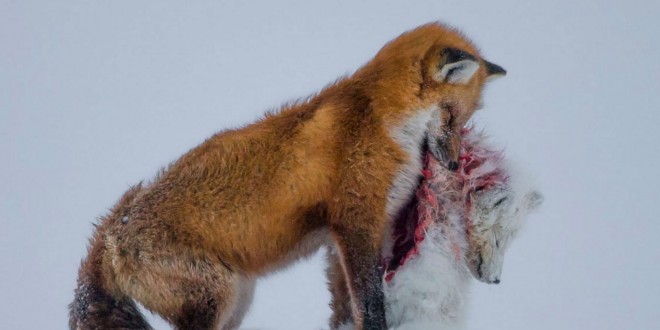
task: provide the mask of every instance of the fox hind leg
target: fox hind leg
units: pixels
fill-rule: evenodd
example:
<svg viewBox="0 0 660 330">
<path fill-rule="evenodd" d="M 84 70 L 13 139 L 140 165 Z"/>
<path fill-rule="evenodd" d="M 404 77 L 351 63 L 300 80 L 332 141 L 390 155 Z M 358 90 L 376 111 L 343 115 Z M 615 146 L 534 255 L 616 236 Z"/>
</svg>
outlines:
<svg viewBox="0 0 660 330">
<path fill-rule="evenodd" d="M 241 276 L 236 274 L 219 262 L 206 257 L 180 253 L 176 257 L 162 256 L 155 256 L 151 258 L 143 258 L 139 264 L 134 264 L 133 271 L 119 271 L 116 278 L 117 282 L 124 292 L 139 302 L 147 309 L 158 314 L 173 325 L 175 329 L 218 329 L 228 322 L 238 300 L 239 288 Z"/>
<path fill-rule="evenodd" d="M 332 310 L 332 314 L 330 320 L 330 329 L 340 329 L 345 326 L 353 323 L 353 318 L 351 304 L 351 300 L 345 274 L 342 268 L 341 262 L 334 246 L 328 247 L 327 254 L 328 267 L 326 273 L 329 288 L 331 295 L 331 301 L 330 305 Z"/>
<path fill-rule="evenodd" d="M 244 278 L 239 281 L 240 283 L 238 289 L 238 297 L 234 307 L 234 309 L 229 319 L 223 327 L 222 330 L 231 330 L 238 329 L 248 311 L 253 299 L 256 283 L 256 279 Z"/>
</svg>

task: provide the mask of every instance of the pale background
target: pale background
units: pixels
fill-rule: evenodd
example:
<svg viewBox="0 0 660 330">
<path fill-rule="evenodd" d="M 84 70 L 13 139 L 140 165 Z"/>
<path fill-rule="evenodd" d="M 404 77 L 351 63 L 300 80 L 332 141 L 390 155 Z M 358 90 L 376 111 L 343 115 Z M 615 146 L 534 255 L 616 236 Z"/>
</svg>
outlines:
<svg viewBox="0 0 660 330">
<path fill-rule="evenodd" d="M 0 298 L 0 329 L 65 329 L 77 269 L 95 218 L 103 214 L 130 185 L 151 177 L 158 169 L 219 130 L 253 121 L 269 108 L 313 92 L 343 74 L 352 72 L 374 55 L 383 44 L 405 30 L 430 21 L 441 20 L 463 29 L 482 49 L 485 56 L 509 70 L 509 76 L 492 84 L 485 95 L 486 106 L 476 119 L 513 158 L 521 159 L 537 176 L 547 199 L 542 211 L 531 217 L 524 234 L 511 246 L 500 286 L 473 285 L 469 329 L 660 329 L 660 221 L 658 214 L 660 175 L 660 1 L 259 1 L 52 1 L 0 0 Z M 260 281 L 254 305 L 243 326 L 271 329 L 318 329 L 325 326 L 329 311 L 321 256 Z"/>
</svg>

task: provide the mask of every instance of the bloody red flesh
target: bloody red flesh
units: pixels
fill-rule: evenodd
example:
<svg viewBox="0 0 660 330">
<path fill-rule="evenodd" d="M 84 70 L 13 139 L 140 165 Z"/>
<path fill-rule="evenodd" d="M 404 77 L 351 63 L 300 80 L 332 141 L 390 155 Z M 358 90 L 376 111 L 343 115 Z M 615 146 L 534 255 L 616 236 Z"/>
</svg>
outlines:
<svg viewBox="0 0 660 330">
<path fill-rule="evenodd" d="M 502 152 L 492 150 L 484 143 L 485 137 L 480 133 L 476 133 L 467 128 L 462 131 L 461 155 L 459 159 L 459 169 L 455 172 L 447 171 L 427 150 L 423 161 L 424 165 L 416 191 L 411 197 L 409 202 L 401 209 L 394 220 L 392 230 L 392 246 L 391 257 L 383 261 L 386 271 L 386 281 L 391 280 L 399 267 L 418 254 L 420 243 L 424 240 L 427 228 L 435 222 L 442 221 L 450 208 L 454 213 L 462 215 L 464 232 L 460 233 L 464 238 L 468 236 L 472 223 L 468 216 L 471 205 L 471 196 L 480 191 L 505 182 L 508 178 L 501 165 L 503 158 Z M 462 258 L 459 244 L 455 244 L 454 253 L 457 258 Z"/>
</svg>

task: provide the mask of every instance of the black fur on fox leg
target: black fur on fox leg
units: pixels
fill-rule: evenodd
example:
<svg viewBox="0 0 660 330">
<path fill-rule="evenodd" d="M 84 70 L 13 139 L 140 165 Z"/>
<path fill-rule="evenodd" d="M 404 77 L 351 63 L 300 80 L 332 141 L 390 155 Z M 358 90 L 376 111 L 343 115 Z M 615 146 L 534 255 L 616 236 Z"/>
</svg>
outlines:
<svg viewBox="0 0 660 330">
<path fill-rule="evenodd" d="M 183 305 L 180 316 L 174 321 L 175 325 L 175 329 L 197 329 L 201 330 L 206 329 L 213 329 L 215 322 L 216 324 L 217 310 L 217 303 L 214 298 L 209 298 L 207 299 L 193 302 L 189 302 Z"/>
<path fill-rule="evenodd" d="M 366 294 L 363 298 L 360 306 L 363 310 L 364 319 L 363 326 L 363 330 L 385 330 L 387 329 L 384 306 L 385 300 L 382 286 L 383 276 L 383 267 L 376 267 L 369 278 L 369 282 L 365 288 Z"/>
</svg>

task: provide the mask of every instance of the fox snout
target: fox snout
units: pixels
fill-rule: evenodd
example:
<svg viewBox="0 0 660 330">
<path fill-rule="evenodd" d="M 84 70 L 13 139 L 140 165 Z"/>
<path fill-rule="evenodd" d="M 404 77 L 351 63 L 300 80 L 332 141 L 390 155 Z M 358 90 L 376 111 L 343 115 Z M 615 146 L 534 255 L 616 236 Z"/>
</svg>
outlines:
<svg viewBox="0 0 660 330">
<path fill-rule="evenodd" d="M 454 171 L 458 170 L 459 166 L 460 141 L 460 134 L 454 134 L 450 133 L 442 137 L 437 137 L 429 139 L 429 149 L 432 155 L 450 171 Z"/>
<path fill-rule="evenodd" d="M 460 134 L 451 134 L 448 139 L 447 143 L 445 144 L 447 149 L 446 153 L 448 156 L 446 160 L 446 166 L 448 170 L 453 171 L 457 171 L 459 166 L 458 159 L 459 161 L 460 145 L 461 143 L 460 138 Z"/>
</svg>

